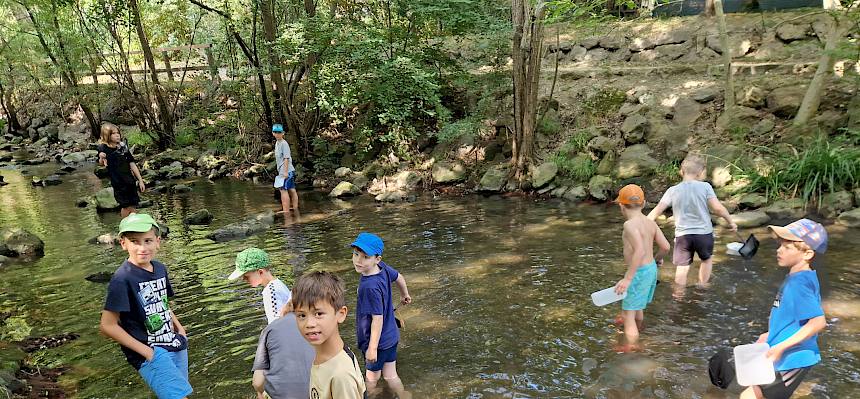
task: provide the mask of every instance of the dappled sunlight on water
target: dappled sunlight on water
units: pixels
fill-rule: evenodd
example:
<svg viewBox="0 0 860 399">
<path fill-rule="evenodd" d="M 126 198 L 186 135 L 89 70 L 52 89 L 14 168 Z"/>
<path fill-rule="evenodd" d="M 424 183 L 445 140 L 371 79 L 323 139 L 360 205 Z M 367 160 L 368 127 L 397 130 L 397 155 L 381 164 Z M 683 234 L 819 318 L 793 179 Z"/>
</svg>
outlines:
<svg viewBox="0 0 860 399">
<path fill-rule="evenodd" d="M 724 247 L 733 237 L 718 229 L 713 284 L 708 288 L 688 286 L 676 300 L 672 296 L 673 266 L 661 267 L 654 301 L 646 311 L 642 353 L 615 354 L 620 331 L 613 323 L 620 306 L 593 307 L 589 293 L 614 285 L 625 271 L 621 251 L 621 216 L 616 207 L 501 197 L 421 198 L 416 202 L 379 205 L 366 195 L 349 201 L 331 200 L 323 192 L 301 192 L 302 216 L 279 219 L 268 232 L 241 240 L 215 244 L 204 236 L 213 230 L 260 212 L 277 209 L 270 188 L 229 180 L 212 183 L 200 180 L 191 194 L 154 197 L 154 207 L 144 210 L 165 220 L 171 232 L 158 257 L 168 265 L 177 295 L 175 310 L 190 334 L 191 381 L 199 398 L 251 398 L 250 369 L 256 342 L 265 323 L 259 290 L 226 280 L 237 252 L 254 245 L 270 252 L 274 273 L 290 285 L 296 276 L 308 270 L 331 270 L 345 279 L 350 314 L 340 333 L 354 347 L 354 306 L 358 277 L 351 263 L 348 245 L 360 231 L 374 231 L 386 239 L 383 259 L 406 276 L 414 304 L 400 308 L 406 323 L 399 349 L 398 372 L 415 398 L 737 398 L 738 387 L 723 392 L 709 384 L 706 361 L 719 347 L 750 343 L 767 328 L 768 309 L 785 273 L 774 262 L 775 243 L 765 238 L 758 256 L 750 262 L 724 255 Z M 82 280 L 90 273 L 115 270 L 125 256 L 118 247 L 87 244 L 86 239 L 115 230 L 119 215 L 74 207 L 74 199 L 94 193 L 94 182 L 86 170 L 65 177 L 62 186 L 35 188 L 16 171 L 1 171 L 10 185 L 0 189 L 0 224 L 23 226 L 46 240 L 46 255 L 30 265 L 10 264 L 0 270 L 0 304 L 16 303 L 32 318 L 37 335 L 77 332 L 81 338 L 60 348 L 44 352 L 45 361 L 68 364 L 72 367 L 61 383 L 78 398 L 149 398 L 139 378 L 125 362 L 118 348 L 97 333 L 97 324 L 106 286 Z M 830 225 L 832 241 L 819 272 L 829 325 L 821 340 L 823 364 L 813 369 L 799 397 L 849 398 L 860 382 L 858 276 L 853 265 L 860 254 L 850 231 Z M 211 226 L 184 226 L 181 218 L 202 207 L 216 215 Z M 750 230 L 763 239 L 767 232 L 762 228 Z M 671 226 L 663 228 L 671 240 Z M 690 283 L 698 270 L 690 271 Z"/>
</svg>

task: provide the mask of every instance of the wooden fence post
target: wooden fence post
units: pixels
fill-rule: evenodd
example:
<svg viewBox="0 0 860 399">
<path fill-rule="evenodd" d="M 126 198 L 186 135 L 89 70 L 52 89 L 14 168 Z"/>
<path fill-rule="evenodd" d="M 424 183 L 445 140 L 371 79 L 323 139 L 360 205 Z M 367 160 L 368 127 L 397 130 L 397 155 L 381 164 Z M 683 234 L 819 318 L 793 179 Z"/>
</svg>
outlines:
<svg viewBox="0 0 860 399">
<path fill-rule="evenodd" d="M 215 58 L 212 49 L 212 45 L 206 47 L 204 51 L 207 59 L 208 67 L 209 65 L 210 76 L 213 81 L 217 81 L 221 79 L 219 75 L 217 62 Z"/>
<path fill-rule="evenodd" d="M 166 51 L 162 51 L 162 57 L 169 80 L 172 82 L 174 81 L 174 76 L 172 70 L 172 66 L 171 68 L 169 53 Z"/>
</svg>

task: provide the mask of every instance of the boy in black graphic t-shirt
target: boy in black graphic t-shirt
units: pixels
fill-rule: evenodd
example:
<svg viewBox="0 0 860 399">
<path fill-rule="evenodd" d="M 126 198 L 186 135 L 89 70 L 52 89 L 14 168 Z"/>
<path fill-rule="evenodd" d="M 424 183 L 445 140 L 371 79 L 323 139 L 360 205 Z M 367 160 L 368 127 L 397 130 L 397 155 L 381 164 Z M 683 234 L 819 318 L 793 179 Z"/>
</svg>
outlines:
<svg viewBox="0 0 860 399">
<path fill-rule="evenodd" d="M 159 399 L 180 399 L 192 394 L 192 389 L 188 381 L 188 360 L 186 331 L 170 307 L 168 300 L 174 296 L 165 265 L 153 259 L 160 245 L 158 224 L 149 215 L 133 213 L 120 222 L 120 243 L 130 256 L 117 270 L 109 283 L 104 309 L 101 316 L 100 329 L 105 335 L 118 342 L 130 365 L 135 368 Z"/>
</svg>

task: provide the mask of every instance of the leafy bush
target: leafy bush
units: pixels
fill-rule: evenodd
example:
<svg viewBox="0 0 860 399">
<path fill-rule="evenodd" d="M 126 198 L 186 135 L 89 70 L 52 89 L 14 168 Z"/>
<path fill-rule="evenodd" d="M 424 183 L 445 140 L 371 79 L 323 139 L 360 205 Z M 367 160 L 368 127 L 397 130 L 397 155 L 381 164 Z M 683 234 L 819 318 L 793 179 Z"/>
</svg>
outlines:
<svg viewBox="0 0 860 399">
<path fill-rule="evenodd" d="M 588 181 L 590 178 L 596 174 L 597 165 L 588 154 L 581 153 L 571 157 L 566 153 L 560 152 L 552 159 L 559 168 L 559 173 L 563 176 L 568 177 L 580 182 Z"/>
<path fill-rule="evenodd" d="M 481 122 L 475 117 L 467 117 L 444 125 L 442 127 L 436 135 L 439 141 L 443 143 L 451 143 L 463 137 L 470 136 L 476 136 L 481 126 Z"/>
<path fill-rule="evenodd" d="M 0 329 L 0 341 L 20 341 L 28 337 L 33 328 L 27 323 L 25 316 L 14 316 L 5 320 L 5 324 Z"/>
<path fill-rule="evenodd" d="M 567 142 L 564 143 L 559 150 L 560 153 L 571 154 L 575 154 L 584 150 L 593 136 L 592 132 L 588 129 L 579 129 L 570 136 Z"/>
<path fill-rule="evenodd" d="M 860 181 L 860 148 L 852 145 L 857 136 L 856 132 L 832 139 L 822 135 L 815 139 L 808 147 L 801 151 L 774 154 L 775 164 L 781 166 L 764 175 L 752 170 L 745 170 L 745 177 L 751 182 L 744 191 L 753 192 L 764 192 L 767 198 L 772 199 L 787 197 L 800 197 L 806 202 L 814 201 L 820 204 L 821 195 L 857 186 Z"/>
</svg>

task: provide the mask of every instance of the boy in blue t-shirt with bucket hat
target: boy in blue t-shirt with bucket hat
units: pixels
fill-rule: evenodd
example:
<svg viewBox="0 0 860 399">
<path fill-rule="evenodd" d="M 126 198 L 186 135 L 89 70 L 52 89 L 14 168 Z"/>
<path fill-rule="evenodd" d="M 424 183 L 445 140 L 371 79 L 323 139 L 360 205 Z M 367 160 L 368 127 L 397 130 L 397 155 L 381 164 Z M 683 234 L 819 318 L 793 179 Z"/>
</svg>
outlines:
<svg viewBox="0 0 860 399">
<path fill-rule="evenodd" d="M 290 147 L 288 143 L 284 138 L 284 130 L 282 124 L 274 124 L 272 127 L 272 135 L 276 138 L 275 151 L 278 175 L 274 186 L 279 190 L 282 207 L 282 211 L 285 215 L 289 213 L 291 209 L 298 211 L 299 205 L 295 182 L 295 168 L 293 164 Z"/>
<path fill-rule="evenodd" d="M 366 384 L 369 392 L 373 392 L 377 386 L 380 376 L 385 379 L 390 389 L 396 393 L 399 398 L 406 398 L 411 396 L 406 392 L 396 370 L 397 348 L 400 335 L 396 322 L 392 300 L 392 282 L 396 283 L 401 295 L 401 304 L 405 305 L 412 302 L 405 279 L 397 270 L 382 262 L 381 257 L 384 247 L 382 239 L 374 234 L 363 232 L 350 244 L 353 249 L 352 261 L 356 271 L 361 274 L 358 290 L 356 313 L 356 332 L 358 345 L 365 358 L 366 364 Z"/>
<path fill-rule="evenodd" d="M 803 380 L 812 366 L 820 362 L 821 358 L 817 342 L 817 336 L 826 326 L 826 320 L 821 306 L 820 287 L 816 271 L 812 268 L 811 263 L 816 255 L 826 252 L 828 236 L 826 231 L 822 225 L 809 219 L 801 219 L 785 226 L 768 226 L 780 245 L 776 254 L 778 266 L 790 269 L 773 303 L 768 324 L 768 331 L 760 336 L 757 343 L 766 342 L 770 347 L 766 357 L 775 363 L 776 379 L 773 383 L 761 386 L 751 386 L 741 393 L 740 399 L 789 399 Z"/>
</svg>

